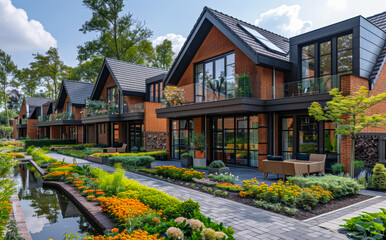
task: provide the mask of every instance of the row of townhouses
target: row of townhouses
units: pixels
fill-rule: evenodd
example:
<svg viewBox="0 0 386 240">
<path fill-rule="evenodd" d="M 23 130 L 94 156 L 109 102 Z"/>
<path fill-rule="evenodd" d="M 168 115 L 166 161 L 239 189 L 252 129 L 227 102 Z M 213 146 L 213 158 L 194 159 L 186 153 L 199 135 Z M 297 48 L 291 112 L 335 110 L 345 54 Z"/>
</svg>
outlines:
<svg viewBox="0 0 386 240">
<path fill-rule="evenodd" d="M 111 59 L 105 59 L 95 84 L 67 81 L 63 81 L 59 96 L 56 100 L 25 97 L 19 116 L 13 122 L 15 137 L 64 139 L 69 138 L 76 139 L 78 143 L 94 143 L 112 145 L 126 142 L 128 151 L 133 147 L 144 147 L 149 150 L 167 149 L 170 159 L 180 159 L 181 154 L 188 151 L 194 134 L 203 134 L 206 144 L 204 153 L 208 163 L 214 160 L 222 160 L 227 164 L 261 168 L 261 162 L 269 154 L 282 156 L 287 159 L 298 153 L 322 153 L 327 155 L 327 168 L 338 160 L 345 164 L 349 164 L 350 143 L 348 138 L 336 135 L 332 122 L 316 120 L 308 115 L 308 108 L 312 102 L 317 101 L 323 104 L 332 99 L 328 91 L 337 87 L 346 95 L 354 93 L 362 86 L 369 87 L 371 96 L 386 91 L 386 70 L 384 66 L 386 54 L 386 12 L 366 18 L 358 16 L 290 38 L 281 36 L 209 8 L 205 7 L 194 26 L 169 71 L 142 66 Z M 184 101 L 181 105 L 163 103 L 163 91 L 168 85 L 183 89 Z M 386 103 L 382 102 L 370 109 L 369 113 L 385 113 Z M 386 128 L 367 128 L 364 133 L 386 133 Z"/>
</svg>

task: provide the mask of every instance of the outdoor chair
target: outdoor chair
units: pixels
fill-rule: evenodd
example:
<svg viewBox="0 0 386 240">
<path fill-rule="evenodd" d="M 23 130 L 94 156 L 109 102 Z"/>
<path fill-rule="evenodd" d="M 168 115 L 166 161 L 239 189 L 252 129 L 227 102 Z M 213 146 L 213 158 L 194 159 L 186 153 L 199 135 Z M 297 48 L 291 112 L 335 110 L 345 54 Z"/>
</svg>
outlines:
<svg viewBox="0 0 386 240">
<path fill-rule="evenodd" d="M 112 153 L 116 152 L 116 148 L 110 147 L 108 148 L 103 148 L 103 153 Z"/>
<path fill-rule="evenodd" d="M 309 173 L 316 173 L 321 174 L 325 171 L 325 167 L 326 155 L 324 154 L 310 154 L 309 162 L 313 164 L 309 164 Z"/>
<path fill-rule="evenodd" d="M 268 174 L 275 174 L 279 175 L 280 174 L 284 174 L 283 169 L 283 161 L 267 160 L 263 160 L 262 163 L 264 176 L 262 177 L 265 179 L 267 175 L 268 178 Z"/>
<path fill-rule="evenodd" d="M 309 174 L 308 169 L 308 164 L 292 162 L 282 162 L 282 166 L 283 170 L 284 180 L 286 179 L 286 176 L 293 176 Z"/>
<path fill-rule="evenodd" d="M 123 146 L 116 148 L 116 152 L 121 153 L 125 153 L 126 151 L 127 144 L 124 143 L 124 144 L 121 145 Z"/>
</svg>

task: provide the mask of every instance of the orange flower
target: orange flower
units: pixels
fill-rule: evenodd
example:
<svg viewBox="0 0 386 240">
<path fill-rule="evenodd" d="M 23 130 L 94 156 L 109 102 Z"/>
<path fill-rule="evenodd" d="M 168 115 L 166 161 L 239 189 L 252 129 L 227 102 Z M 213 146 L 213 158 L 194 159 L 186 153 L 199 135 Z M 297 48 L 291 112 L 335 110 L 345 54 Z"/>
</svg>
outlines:
<svg viewBox="0 0 386 240">
<path fill-rule="evenodd" d="M 119 230 L 118 228 L 114 228 L 110 230 L 112 231 L 111 232 L 115 233 L 120 231 Z"/>
</svg>

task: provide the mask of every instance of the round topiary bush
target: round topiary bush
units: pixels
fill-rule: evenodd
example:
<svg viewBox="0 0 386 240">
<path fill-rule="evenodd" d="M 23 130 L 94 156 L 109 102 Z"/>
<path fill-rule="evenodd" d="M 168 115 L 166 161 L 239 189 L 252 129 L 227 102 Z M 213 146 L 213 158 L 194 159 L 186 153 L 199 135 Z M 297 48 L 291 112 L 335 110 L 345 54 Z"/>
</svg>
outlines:
<svg viewBox="0 0 386 240">
<path fill-rule="evenodd" d="M 221 168 L 225 167 L 225 165 L 223 161 L 221 160 L 216 160 L 212 162 L 209 166 L 211 168 Z"/>
<path fill-rule="evenodd" d="M 378 165 L 377 163 L 373 169 L 373 174 L 372 179 L 374 187 L 377 189 L 383 190 L 386 189 L 386 170 L 383 164 L 379 163 Z"/>
</svg>

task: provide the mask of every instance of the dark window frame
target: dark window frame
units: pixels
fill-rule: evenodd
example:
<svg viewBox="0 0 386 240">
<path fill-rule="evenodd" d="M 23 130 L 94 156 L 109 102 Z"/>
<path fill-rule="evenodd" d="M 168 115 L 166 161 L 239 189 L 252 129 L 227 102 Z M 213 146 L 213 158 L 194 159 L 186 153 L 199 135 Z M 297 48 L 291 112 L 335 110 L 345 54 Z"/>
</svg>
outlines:
<svg viewBox="0 0 386 240">
<path fill-rule="evenodd" d="M 232 50 L 232 51 L 221 54 L 214 57 L 209 58 L 199 62 L 194 63 L 193 66 L 193 76 L 194 82 L 193 80 L 194 86 L 194 103 L 196 103 L 196 96 L 197 96 L 195 84 L 197 83 L 197 78 L 196 80 L 197 72 L 196 67 L 202 64 L 203 72 L 203 89 L 202 87 L 203 94 L 202 92 L 203 100 L 200 102 L 205 102 L 206 100 L 205 92 L 206 86 L 205 74 L 206 70 L 205 66 L 206 64 L 211 62 L 212 64 L 212 73 L 215 74 L 216 70 L 215 62 L 220 59 L 224 59 L 224 73 L 226 77 L 227 75 L 227 66 L 231 64 L 227 64 L 227 56 L 234 54 L 234 63 L 232 64 L 236 65 L 236 56 L 235 51 Z"/>
<path fill-rule="evenodd" d="M 353 30 L 349 30 L 341 33 L 322 38 L 312 41 L 303 43 L 298 45 L 298 72 L 299 72 L 298 76 L 298 80 L 310 79 L 314 78 L 315 79 L 321 77 L 320 72 L 320 44 L 326 42 L 331 41 L 331 74 L 329 75 L 334 75 L 352 73 L 354 66 L 354 62 L 352 62 L 351 71 L 342 72 L 338 72 L 338 45 L 337 47 L 338 38 L 344 36 L 352 34 L 352 42 L 351 44 L 352 48 L 343 50 L 343 51 L 352 50 L 352 58 L 354 61 L 354 35 Z M 314 44 L 314 73 L 314 77 L 307 77 L 303 78 L 302 71 L 302 59 L 303 61 L 302 51 L 303 47 L 307 46 Z"/>
</svg>

